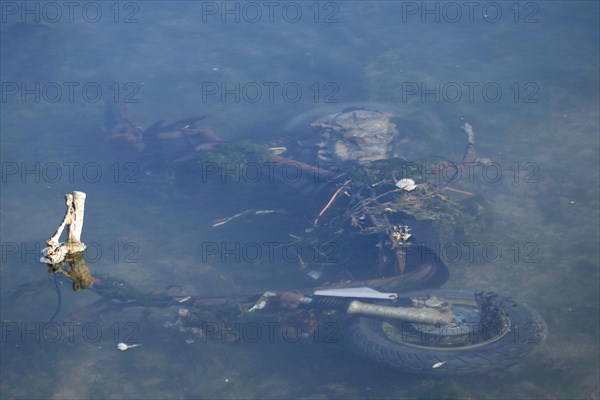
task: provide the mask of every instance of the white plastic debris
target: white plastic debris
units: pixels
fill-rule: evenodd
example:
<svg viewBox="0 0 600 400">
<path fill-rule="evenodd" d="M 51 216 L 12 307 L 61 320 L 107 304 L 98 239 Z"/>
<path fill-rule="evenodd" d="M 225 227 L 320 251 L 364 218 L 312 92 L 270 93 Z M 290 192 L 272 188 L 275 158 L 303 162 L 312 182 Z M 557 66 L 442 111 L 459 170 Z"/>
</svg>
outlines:
<svg viewBox="0 0 600 400">
<path fill-rule="evenodd" d="M 186 296 L 182 297 L 175 298 L 175 300 L 179 303 L 183 303 L 188 301 L 192 299 L 192 297 L 190 296 Z"/>
<path fill-rule="evenodd" d="M 368 287 L 357 287 L 355 288 L 348 288 L 328 289 L 315 291 L 313 294 L 315 296 L 338 297 L 351 298 L 349 297 L 365 299 L 367 298 L 372 299 L 383 299 L 388 300 L 393 299 L 397 299 L 398 295 L 395 293 L 383 293 Z"/>
<path fill-rule="evenodd" d="M 84 218 L 84 211 L 85 207 L 86 193 L 77 191 L 65 195 L 67 209 L 62 221 L 54 234 L 46 241 L 47 247 L 42 252 L 43 256 L 39 261 L 47 264 L 58 264 L 64 261 L 67 256 L 78 253 L 83 252 L 86 248 L 85 244 L 80 241 Z M 67 241 L 63 243 L 58 242 L 64 229 L 68 225 Z"/>
<path fill-rule="evenodd" d="M 185 308 L 178 310 L 178 316 L 186 318 L 187 317 L 191 314 L 190 313 L 189 309 Z"/>
<path fill-rule="evenodd" d="M 322 277 L 323 273 L 323 269 L 321 268 L 317 269 L 314 269 L 308 272 L 307 275 L 311 278 L 315 280 L 319 280 Z"/>
<path fill-rule="evenodd" d="M 415 190 L 416 189 L 416 185 L 414 180 L 405 178 L 406 179 L 402 179 L 397 182 L 396 183 L 396 187 L 397 187 L 402 190 L 409 191 Z"/>
<path fill-rule="evenodd" d="M 127 345 L 126 343 L 120 342 L 122 343 L 118 343 L 117 348 L 121 351 L 125 351 L 131 348 L 141 346 L 141 344 L 135 344 Z"/>
<path fill-rule="evenodd" d="M 287 148 L 285 147 L 271 147 L 267 149 L 275 155 L 278 155 L 282 154 L 287 151 Z"/>
</svg>

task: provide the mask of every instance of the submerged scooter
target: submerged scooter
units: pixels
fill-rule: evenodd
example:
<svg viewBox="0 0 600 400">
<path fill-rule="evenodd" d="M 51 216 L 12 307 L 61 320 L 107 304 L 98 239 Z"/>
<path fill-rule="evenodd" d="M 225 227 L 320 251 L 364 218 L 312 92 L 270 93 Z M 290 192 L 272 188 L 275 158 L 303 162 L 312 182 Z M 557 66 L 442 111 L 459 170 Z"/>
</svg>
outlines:
<svg viewBox="0 0 600 400">
<path fill-rule="evenodd" d="M 344 180 L 329 199 L 313 223 L 314 227 L 326 226 L 334 233 L 349 225 L 365 235 L 381 235 L 381 248 L 391 251 L 395 274 L 373 273 L 374 277 L 361 281 L 339 281 L 328 286 L 296 291 L 269 292 L 247 296 L 213 297 L 192 296 L 179 293 L 151 294 L 141 293 L 125 283 L 106 277 L 96 277 L 93 288 L 101 297 L 96 304 L 81 311 L 80 315 L 90 316 L 92 312 L 110 309 L 117 310 L 127 307 L 178 307 L 177 318 L 171 325 L 196 338 L 224 338 L 236 323 L 266 320 L 272 327 L 274 323 L 280 331 L 289 333 L 291 326 L 307 338 L 314 337 L 314 333 L 335 327 L 340 343 L 361 355 L 383 364 L 408 372 L 442 374 L 458 374 L 479 373 L 496 368 L 504 368 L 520 359 L 545 338 L 546 326 L 537 313 L 525 305 L 490 292 L 432 289 L 444 283 L 449 275 L 442 261 L 424 262 L 417 247 L 409 243 L 410 235 L 404 220 L 395 221 L 407 203 L 407 194 L 422 186 L 423 196 L 430 196 L 425 186 L 415 184 L 411 179 L 392 179 L 385 177 L 352 190 L 348 188 L 349 180 Z M 474 155 L 471 127 L 466 123 L 464 129 L 468 136 L 468 145 L 463 162 L 478 162 Z M 333 214 L 331 207 L 346 191 L 348 195 L 339 213 Z M 402 193 L 403 203 L 393 202 L 385 196 Z M 138 137 L 126 129 L 127 138 Z"/>
</svg>

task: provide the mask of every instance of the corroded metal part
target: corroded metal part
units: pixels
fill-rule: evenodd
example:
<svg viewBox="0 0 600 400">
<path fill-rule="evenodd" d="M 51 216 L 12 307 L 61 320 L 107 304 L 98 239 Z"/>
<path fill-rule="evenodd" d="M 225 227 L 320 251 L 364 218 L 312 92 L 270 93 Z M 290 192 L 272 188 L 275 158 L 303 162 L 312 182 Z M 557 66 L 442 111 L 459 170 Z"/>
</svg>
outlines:
<svg viewBox="0 0 600 400">
<path fill-rule="evenodd" d="M 350 303 L 347 310 L 347 314 L 356 314 L 381 317 L 386 318 L 400 319 L 418 323 L 435 324 L 448 324 L 452 322 L 454 317 L 450 311 L 442 311 L 432 308 L 424 307 L 416 308 L 394 307 L 360 302 L 355 300 Z"/>
<path fill-rule="evenodd" d="M 309 127 L 319 130 L 319 139 L 317 155 L 317 162 L 352 162 L 365 163 L 378 160 L 386 159 L 392 156 L 392 142 L 399 135 L 395 125 L 391 123 L 389 115 L 382 112 L 363 109 L 354 109 L 328 115 L 312 123 Z"/>
</svg>

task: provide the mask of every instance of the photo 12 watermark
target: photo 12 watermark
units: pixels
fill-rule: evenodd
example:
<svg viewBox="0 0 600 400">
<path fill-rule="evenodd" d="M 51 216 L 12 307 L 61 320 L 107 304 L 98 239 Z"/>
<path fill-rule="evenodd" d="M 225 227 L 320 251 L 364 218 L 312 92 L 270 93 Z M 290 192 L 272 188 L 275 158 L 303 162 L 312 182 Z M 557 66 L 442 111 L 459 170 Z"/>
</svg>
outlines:
<svg viewBox="0 0 600 400">
<path fill-rule="evenodd" d="M 299 2 L 291 1 L 222 1 L 218 2 L 212 1 L 202 1 L 201 6 L 201 22 L 209 24 L 220 23 L 237 24 L 278 23 L 295 24 L 303 22 L 311 22 L 315 24 L 331 24 L 340 23 L 340 2 L 324 1 Z"/>
<path fill-rule="evenodd" d="M 278 262 L 295 264 L 301 266 L 308 262 L 322 264 L 335 264 L 340 262 L 342 255 L 342 250 L 346 247 L 335 241 L 312 244 L 310 248 L 302 245 L 296 241 L 247 241 L 243 242 L 239 241 L 202 241 L 201 246 L 201 262 L 206 263 L 217 261 L 221 263 L 249 264 L 264 263 L 273 264 Z"/>
<path fill-rule="evenodd" d="M 207 161 L 198 163 L 199 171 L 195 181 L 204 184 L 209 182 L 214 183 L 218 182 L 223 184 L 238 183 L 254 184 L 263 183 L 275 183 L 279 184 L 284 183 L 297 183 L 303 180 L 314 183 L 324 183 L 333 181 L 340 173 L 339 167 L 334 163 L 318 163 L 309 165 L 297 162 L 272 161 L 256 162 L 251 161 L 242 163 L 240 162 L 218 162 Z"/>
<path fill-rule="evenodd" d="M 442 261 L 448 264 L 472 264 L 479 263 L 483 265 L 492 264 L 505 266 L 519 265 L 526 269 L 536 268 L 541 262 L 541 249 L 538 243 L 534 241 L 511 241 L 507 242 L 471 240 L 427 243 L 423 242 L 421 246 L 417 245 L 421 242 L 417 239 L 414 243 L 409 242 L 404 249 L 405 253 L 412 256 L 417 261 L 423 264 Z"/>
<path fill-rule="evenodd" d="M 138 324 L 134 322 L 116 322 L 109 325 L 104 325 L 97 322 L 83 322 L 73 321 L 51 322 L 27 321 L 12 322 L 1 321 L 1 342 L 4 344 L 8 343 L 13 344 L 32 344 L 55 343 L 62 341 L 69 343 L 97 343 L 109 341 L 116 344 L 124 342 L 131 343 L 135 343 L 140 341 L 140 328 Z"/>
<path fill-rule="evenodd" d="M 338 95 L 340 91 L 339 85 L 335 82 L 315 82 L 303 83 L 292 81 L 283 82 L 275 81 L 263 81 L 259 82 L 255 81 L 246 82 L 236 81 L 229 82 L 221 81 L 203 81 L 201 87 L 201 95 L 202 103 L 214 102 L 235 104 L 244 103 L 254 104 L 259 103 L 273 104 L 274 103 L 290 103 L 294 104 L 303 101 L 307 101 L 315 103 L 339 103 Z"/>
<path fill-rule="evenodd" d="M 104 21 L 115 23 L 133 24 L 140 22 L 140 3 L 132 1 L 1 1 L 0 5 L 2 23 L 42 23 L 46 24 L 69 23 L 84 23 L 97 24 Z"/>
<path fill-rule="evenodd" d="M 534 24 L 539 23 L 541 14 L 540 3 L 531 1 L 512 1 L 508 2 L 502 1 L 498 2 L 494 1 L 404 1 L 400 2 L 401 11 L 400 22 L 405 23 L 413 22 L 428 23 L 483 23 L 492 25 L 505 21 L 517 24 Z"/>
<path fill-rule="evenodd" d="M 32 183 L 54 184 L 59 183 L 97 183 L 101 182 L 119 184 L 136 184 L 140 182 L 140 169 L 138 164 L 134 162 L 113 162 L 109 164 L 105 164 L 93 161 L 83 162 L 75 161 L 25 162 L 7 161 L 1 163 L 1 169 L 0 180 L 3 184 L 8 183 L 19 183 L 23 184 Z"/>
<path fill-rule="evenodd" d="M 194 342 L 202 343 L 273 344 L 294 344 L 299 343 L 322 344 L 336 344 L 342 341 L 342 328 L 338 323 L 329 321 L 309 326 L 298 322 L 290 321 L 275 321 L 263 320 L 228 323 L 222 322 L 196 321 L 196 323 L 189 323 L 197 318 L 187 309 L 179 309 L 178 313 L 182 320 L 189 322 L 182 325 L 173 323 L 172 327 L 189 336 L 188 343 Z"/>
<path fill-rule="evenodd" d="M 395 325 L 398 336 L 401 337 L 403 342 L 412 343 L 427 343 L 430 345 L 438 344 L 447 345 L 449 336 L 457 343 L 463 342 L 470 343 L 476 343 L 482 339 L 501 337 L 505 332 L 513 343 L 538 343 L 543 341 L 543 335 L 545 331 L 545 326 L 538 321 L 521 321 L 521 324 L 514 324 L 507 333 L 505 322 L 499 321 L 493 323 L 455 322 L 445 325 L 434 325 L 410 322 L 400 322 Z"/>
<path fill-rule="evenodd" d="M 110 264 L 136 264 L 140 262 L 140 247 L 138 243 L 134 241 L 117 241 L 106 243 L 102 243 L 91 241 L 86 241 L 85 260 L 88 264 L 92 264 L 102 262 Z M 17 263 L 22 264 L 39 262 L 42 254 L 42 250 L 48 246 L 43 242 L 26 242 L 4 241 L 0 243 L 0 258 L 3 264 L 8 263 Z"/>
<path fill-rule="evenodd" d="M 540 182 L 541 177 L 539 164 L 533 161 L 514 161 L 505 164 L 489 160 L 484 163 L 480 162 L 471 163 L 446 161 L 442 162 L 422 160 L 424 161 L 407 161 L 402 163 L 400 169 L 394 173 L 398 179 L 415 179 L 420 183 L 430 183 L 436 185 L 466 183 L 472 184 L 476 182 L 490 184 L 505 182 L 515 184 L 536 184 Z"/>
<path fill-rule="evenodd" d="M 18 102 L 35 104 L 38 103 L 74 103 L 78 102 L 89 103 L 107 102 L 128 104 L 139 102 L 139 94 L 142 84 L 130 81 L 126 82 L 117 82 L 103 83 L 91 81 L 63 81 L 59 82 L 55 81 L 46 82 L 36 81 L 2 81 L 1 86 L 1 99 L 2 103 Z"/>
<path fill-rule="evenodd" d="M 497 103 L 504 101 L 521 104 L 539 103 L 540 86 L 534 81 L 518 82 L 520 81 L 507 82 L 485 81 L 486 82 L 472 81 L 429 82 L 407 81 L 399 84 L 398 90 L 401 94 L 401 103 L 416 101 L 423 103 L 474 103 L 478 102 L 493 103 Z"/>
</svg>

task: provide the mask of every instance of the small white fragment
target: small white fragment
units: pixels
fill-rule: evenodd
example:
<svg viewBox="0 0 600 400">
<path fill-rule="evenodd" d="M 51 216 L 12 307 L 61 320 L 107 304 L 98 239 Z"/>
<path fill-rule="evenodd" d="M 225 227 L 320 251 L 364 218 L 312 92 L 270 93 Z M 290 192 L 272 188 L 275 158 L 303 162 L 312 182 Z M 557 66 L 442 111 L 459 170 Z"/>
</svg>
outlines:
<svg viewBox="0 0 600 400">
<path fill-rule="evenodd" d="M 183 317 L 188 317 L 190 313 L 189 309 L 183 308 L 178 310 L 178 316 Z"/>
<path fill-rule="evenodd" d="M 127 345 L 126 343 L 120 342 L 122 343 L 118 343 L 117 348 L 121 351 L 125 351 L 131 348 L 137 347 L 142 345 L 141 344 L 137 344 Z"/>
<path fill-rule="evenodd" d="M 405 178 L 406 179 L 402 179 L 397 182 L 396 183 L 396 187 L 397 187 L 402 190 L 409 191 L 416 189 L 416 185 L 414 180 Z"/>
<path fill-rule="evenodd" d="M 249 309 L 249 312 L 254 312 L 254 311 L 263 309 L 267 304 L 267 301 L 261 298 L 257 302 L 253 307 Z"/>
<path fill-rule="evenodd" d="M 306 274 L 310 277 L 315 280 L 319 280 L 322 276 L 323 274 L 323 270 L 321 269 L 315 269 L 310 271 Z"/>
<path fill-rule="evenodd" d="M 442 367 L 446 362 L 447 361 L 442 361 L 444 362 L 438 362 L 432 365 L 433 370 L 434 369 Z"/>
<path fill-rule="evenodd" d="M 267 149 L 273 153 L 273 154 L 278 155 L 283 153 L 287 151 L 287 148 L 285 147 L 272 147 Z"/>
<path fill-rule="evenodd" d="M 255 210 L 255 215 L 264 215 L 278 212 L 275 210 L 257 210 L 256 212 Z"/>
<path fill-rule="evenodd" d="M 193 297 L 189 296 L 183 296 L 185 297 L 177 298 L 177 302 L 182 303 L 183 303 L 190 300 Z"/>
</svg>

